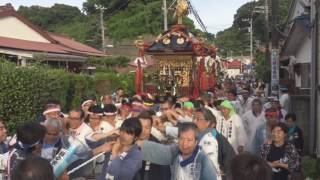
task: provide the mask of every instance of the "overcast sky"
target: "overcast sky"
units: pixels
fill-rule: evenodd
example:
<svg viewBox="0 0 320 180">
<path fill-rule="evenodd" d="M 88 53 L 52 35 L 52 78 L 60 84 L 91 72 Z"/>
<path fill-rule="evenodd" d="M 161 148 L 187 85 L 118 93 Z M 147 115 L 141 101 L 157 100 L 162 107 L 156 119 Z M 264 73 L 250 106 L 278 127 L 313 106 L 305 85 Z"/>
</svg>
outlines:
<svg viewBox="0 0 320 180">
<path fill-rule="evenodd" d="M 197 10 L 200 17 L 210 33 L 216 33 L 227 28 L 231 26 L 233 22 L 233 17 L 237 9 L 242 5 L 247 2 L 251 1 L 253 0 L 192 0 L 192 3 L 195 9 Z M 49 7 L 56 3 L 66 4 L 79 7 L 82 10 L 82 4 L 86 0 L 9 0 L 11 1 L 4 0 L 0 0 L 0 5 L 3 5 L 7 3 L 11 3 L 17 10 L 20 5 L 26 6 L 37 5 Z M 196 27 L 200 27 L 199 26 L 195 20 Z M 189 16 L 193 19 L 193 15 Z"/>
</svg>

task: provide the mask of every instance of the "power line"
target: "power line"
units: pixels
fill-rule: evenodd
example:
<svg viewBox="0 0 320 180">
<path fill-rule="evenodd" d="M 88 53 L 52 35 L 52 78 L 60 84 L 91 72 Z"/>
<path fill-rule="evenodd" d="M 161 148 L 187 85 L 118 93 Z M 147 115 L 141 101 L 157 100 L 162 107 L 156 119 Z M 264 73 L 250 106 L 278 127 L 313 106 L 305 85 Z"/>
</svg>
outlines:
<svg viewBox="0 0 320 180">
<path fill-rule="evenodd" d="M 109 17 L 113 15 L 119 11 L 121 10 L 119 9 L 121 9 L 127 5 L 129 4 L 130 0 L 127 0 L 126 2 L 119 6 L 119 7 L 108 14 Z M 110 9 L 109 7 L 108 9 Z"/>
<path fill-rule="evenodd" d="M 203 31 L 207 33 L 208 33 L 207 29 L 200 17 L 197 12 L 193 5 L 192 5 L 190 0 L 188 0 L 188 2 L 190 9 L 196 20 L 200 26 Z"/>
</svg>

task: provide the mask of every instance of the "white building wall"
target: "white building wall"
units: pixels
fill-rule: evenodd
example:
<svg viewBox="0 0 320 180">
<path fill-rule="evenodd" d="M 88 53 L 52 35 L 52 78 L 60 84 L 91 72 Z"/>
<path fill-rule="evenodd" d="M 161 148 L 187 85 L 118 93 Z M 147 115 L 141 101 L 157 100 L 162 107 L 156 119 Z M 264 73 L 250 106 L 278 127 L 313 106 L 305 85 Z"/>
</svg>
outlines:
<svg viewBox="0 0 320 180">
<path fill-rule="evenodd" d="M 15 17 L 9 17 L 0 18 L 0 36 L 5 37 L 18 39 L 32 41 L 47 43 L 50 43 L 50 41 L 49 41 L 40 34 L 31 28 Z"/>
<path fill-rule="evenodd" d="M 302 13 L 303 15 L 304 9 L 300 3 L 298 2 L 296 2 L 296 6 L 293 13 L 293 17 L 292 15 L 289 20 L 292 20 L 296 17 L 301 15 Z"/>
<path fill-rule="evenodd" d="M 295 56 L 296 57 L 296 61 L 298 61 L 295 63 L 311 63 L 311 57 L 312 43 L 311 39 L 312 38 L 306 37 L 303 41 Z"/>
<path fill-rule="evenodd" d="M 225 70 L 227 75 L 230 77 L 234 77 L 241 74 L 240 69 L 227 69 Z"/>
</svg>

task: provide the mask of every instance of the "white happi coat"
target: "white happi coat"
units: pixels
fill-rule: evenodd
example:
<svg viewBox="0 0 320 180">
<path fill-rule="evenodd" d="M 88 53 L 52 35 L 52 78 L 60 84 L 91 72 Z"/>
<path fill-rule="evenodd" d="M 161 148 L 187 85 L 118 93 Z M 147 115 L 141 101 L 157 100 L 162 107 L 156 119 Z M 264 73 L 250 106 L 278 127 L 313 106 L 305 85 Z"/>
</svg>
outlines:
<svg viewBox="0 0 320 180">
<path fill-rule="evenodd" d="M 70 135 L 76 137 L 80 142 L 88 147 L 85 139 L 86 139 L 87 136 L 93 133 L 93 132 L 92 128 L 85 123 L 84 122 L 76 129 L 70 129 L 69 132 Z"/>
<path fill-rule="evenodd" d="M 99 125 L 98 131 L 102 133 L 107 133 L 115 129 L 115 127 L 108 122 L 104 121 L 101 121 Z"/>
<path fill-rule="evenodd" d="M 226 120 L 224 117 L 220 120 L 217 120 L 217 124 L 216 128 L 218 132 L 224 136 L 232 146 L 235 152 L 238 153 L 238 148 L 239 146 L 243 146 L 244 147 L 246 145 L 247 137 L 242 120 L 240 116 L 236 114 L 235 114 L 230 117 L 230 118 Z"/>
<path fill-rule="evenodd" d="M 256 98 L 251 96 L 249 97 L 248 98 L 245 102 L 244 101 L 242 105 L 243 109 L 244 114 L 245 113 L 250 110 L 252 110 L 252 101 Z"/>
<path fill-rule="evenodd" d="M 201 139 L 199 143 L 199 145 L 205 153 L 209 158 L 215 167 L 217 171 L 217 180 L 221 180 L 222 178 L 220 174 L 221 173 L 219 164 L 218 159 L 218 142 L 216 138 L 216 137 L 213 136 L 211 132 L 206 133 Z"/>
<path fill-rule="evenodd" d="M 266 122 L 265 115 L 266 114 L 262 111 L 259 116 L 256 116 L 254 115 L 252 110 L 249 110 L 242 116 L 244 127 L 248 136 L 247 146 L 245 147 L 249 147 L 246 150 L 250 150 L 249 148 L 252 144 L 254 142 L 252 142 L 255 136 L 257 128 L 261 126 L 262 124 Z"/>
</svg>

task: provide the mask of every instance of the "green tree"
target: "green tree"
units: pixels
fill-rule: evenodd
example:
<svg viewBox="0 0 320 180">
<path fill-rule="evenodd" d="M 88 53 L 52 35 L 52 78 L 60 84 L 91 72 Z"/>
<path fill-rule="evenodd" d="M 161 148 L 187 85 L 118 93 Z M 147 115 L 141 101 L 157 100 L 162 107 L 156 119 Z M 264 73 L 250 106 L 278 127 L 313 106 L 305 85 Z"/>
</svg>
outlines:
<svg viewBox="0 0 320 180">
<path fill-rule="evenodd" d="M 48 31 L 69 36 L 74 39 L 81 42 L 97 48 L 101 48 L 100 12 L 96 6 L 101 6 L 105 8 L 104 13 L 104 22 L 106 29 L 106 35 L 116 43 L 128 39 L 130 40 L 135 39 L 140 35 L 152 35 L 156 36 L 163 31 L 162 0 L 107 0 L 87 0 L 83 5 L 84 14 L 76 7 L 60 4 L 56 4 L 49 8 L 37 6 L 26 7 L 22 5 L 19 9 L 18 12 L 29 19 L 30 21 Z M 192 20 L 186 17 L 183 22 L 192 30 L 190 31 L 196 34 L 201 34 L 202 32 L 196 29 Z M 172 17 L 174 11 L 169 11 L 169 26 L 175 24 L 175 21 Z M 169 5 L 173 0 L 168 0 Z M 212 39 L 212 35 L 207 36 Z"/>
<path fill-rule="evenodd" d="M 221 49 L 225 49 L 229 51 L 233 51 L 235 55 L 249 55 L 250 53 L 249 49 L 250 41 L 249 29 L 248 28 L 250 25 L 248 21 L 244 21 L 245 19 L 249 20 L 252 15 L 253 21 L 253 36 L 254 40 L 258 40 L 263 43 L 265 42 L 266 32 L 267 34 L 266 30 L 265 13 L 252 13 L 253 7 L 256 6 L 264 6 L 264 0 L 260 0 L 256 2 L 249 2 L 243 5 L 239 8 L 234 16 L 234 20 L 233 25 L 229 28 L 223 31 L 217 33 L 215 41 L 216 45 Z M 278 26 L 280 31 L 283 30 L 287 17 L 289 7 L 291 0 L 280 0 L 279 3 L 279 22 Z M 223 55 L 227 55 L 225 51 L 222 51 Z"/>
<path fill-rule="evenodd" d="M 72 23 L 72 22 L 77 21 L 81 22 L 85 17 L 77 7 L 73 7 L 68 5 L 60 4 L 55 4 L 50 8 L 38 6 L 24 7 L 26 6 L 20 6 L 18 10 L 18 13 L 26 17 L 32 22 L 37 25 L 45 29 L 50 31 L 54 31 L 56 26 Z"/>
</svg>

